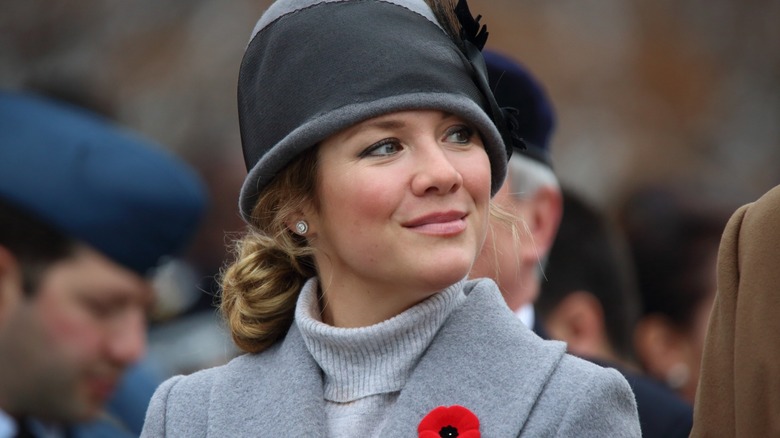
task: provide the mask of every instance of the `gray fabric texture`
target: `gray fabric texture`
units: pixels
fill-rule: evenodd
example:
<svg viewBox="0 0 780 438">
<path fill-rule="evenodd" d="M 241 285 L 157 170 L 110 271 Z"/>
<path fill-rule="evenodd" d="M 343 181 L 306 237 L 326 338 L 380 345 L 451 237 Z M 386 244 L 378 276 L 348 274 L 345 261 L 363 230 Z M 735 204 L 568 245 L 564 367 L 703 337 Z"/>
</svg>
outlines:
<svg viewBox="0 0 780 438">
<path fill-rule="evenodd" d="M 452 312 L 417 365 L 389 414 L 382 436 L 416 437 L 418 425 L 424 416 L 438 406 L 462 405 L 479 417 L 481 435 L 487 438 L 557 436 L 564 437 L 640 437 L 641 433 L 633 395 L 625 379 L 615 369 L 606 369 L 566 354 L 564 343 L 541 340 L 520 322 L 506 306 L 494 282 L 484 279 L 467 282 L 464 287 L 466 301 Z M 175 377 L 161 385 L 151 401 L 142 437 L 271 437 L 286 436 L 325 437 L 322 371 L 307 349 L 297 325 L 293 324 L 286 337 L 263 353 L 238 357 L 226 365 L 198 372 L 186 377 Z"/>
<path fill-rule="evenodd" d="M 320 322 L 317 292 L 318 282 L 316 276 L 307 282 L 300 293 L 295 315 L 295 320 L 309 351 L 324 372 L 324 398 L 329 401 L 348 402 L 367 396 L 401 390 L 420 358 L 451 311 L 465 299 L 460 282 L 434 295 L 397 316 L 372 326 L 356 328 L 338 328 Z"/>
<path fill-rule="evenodd" d="M 327 428 L 326 436 L 330 438 L 375 437 L 380 436 L 388 419 L 387 415 L 399 397 L 400 391 L 380 394 L 363 398 L 350 402 L 344 403 L 326 402 L 325 409 Z"/>
<path fill-rule="evenodd" d="M 281 1 L 274 4 L 277 9 L 267 11 L 276 19 L 261 18 L 262 25 L 247 48 L 240 70 L 238 91 L 239 119 L 245 161 L 249 172 L 241 190 L 239 205 L 243 218 L 248 219 L 259 194 L 272 177 L 303 151 L 345 128 L 370 118 L 402 110 L 434 109 L 456 114 L 474 125 L 482 137 L 491 164 L 492 193 L 498 191 L 505 177 L 507 153 L 500 133 L 489 116 L 489 102 L 474 82 L 474 72 L 468 60 L 446 33 L 430 20 L 432 14 L 422 0 L 401 2 L 419 4 L 416 9 L 429 10 L 425 16 L 397 4 L 374 0 L 326 2 Z M 293 12 L 288 11 L 295 5 L 303 7 Z"/>
<path fill-rule="evenodd" d="M 453 285 L 394 317 L 372 326 L 356 328 L 340 328 L 321 323 L 317 278 L 311 278 L 301 290 L 296 308 L 295 320 L 310 353 L 323 371 L 326 426 L 330 437 L 342 438 L 378 436 L 386 423 L 399 394 L 423 354 L 450 313 L 465 300 L 462 281 Z"/>
<path fill-rule="evenodd" d="M 250 43 L 257 33 L 267 25 L 283 16 L 316 4 L 346 2 L 355 0 L 287 0 L 285 1 L 277 1 L 271 4 L 256 24 L 251 34 Z M 439 26 L 435 17 L 429 6 L 424 1 L 416 0 L 381 0 L 385 2 L 398 5 L 422 15 L 432 22 Z"/>
</svg>

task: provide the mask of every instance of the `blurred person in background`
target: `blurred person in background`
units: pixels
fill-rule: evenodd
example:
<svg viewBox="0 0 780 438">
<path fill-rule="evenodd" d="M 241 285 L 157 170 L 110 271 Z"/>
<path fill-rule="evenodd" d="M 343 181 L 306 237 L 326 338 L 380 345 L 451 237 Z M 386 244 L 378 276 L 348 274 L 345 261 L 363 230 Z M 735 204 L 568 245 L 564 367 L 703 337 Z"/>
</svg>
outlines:
<svg viewBox="0 0 780 438">
<path fill-rule="evenodd" d="M 129 369 L 117 392 L 108 405 L 112 412 L 120 413 L 133 426 L 131 430 L 140 432 L 145 414 L 145 406 L 140 406 L 137 400 L 149 400 L 157 385 L 168 377 L 224 363 L 237 353 L 216 311 L 219 289 L 216 277 L 227 256 L 226 234 L 235 233 L 244 228 L 240 217 L 233 212 L 245 170 L 240 151 L 235 154 L 226 153 L 225 149 L 232 141 L 229 135 L 209 130 L 205 133 L 187 130 L 189 133 L 176 150 L 181 158 L 193 167 L 203 181 L 208 195 L 209 205 L 191 242 L 181 255 L 167 262 L 154 275 L 155 301 L 149 320 L 147 347 L 147 357 Z M 118 101 L 98 92 L 90 82 L 78 77 L 55 75 L 33 76 L 25 82 L 24 89 L 64 102 L 76 105 L 113 121 L 126 116 L 122 110 L 128 101 Z"/>
<path fill-rule="evenodd" d="M 700 200 L 683 194 L 682 189 L 659 187 L 640 189 L 628 198 L 618 213 L 618 220 L 628 239 L 631 256 L 635 265 L 642 302 L 642 313 L 635 330 L 635 350 L 640 364 L 648 374 L 665 383 L 690 404 L 694 401 L 707 322 L 716 290 L 716 263 L 719 241 L 728 217 L 719 207 L 706 205 Z"/>
<path fill-rule="evenodd" d="M 492 219 L 485 243 L 470 275 L 474 278 L 487 277 L 495 279 L 509 308 L 530 328 L 545 338 L 544 330 L 535 318 L 533 303 L 539 294 L 540 284 L 544 269 L 544 261 L 555 236 L 562 215 L 562 198 L 557 178 L 552 169 L 549 147 L 555 124 L 554 108 L 541 84 L 525 67 L 504 55 L 486 50 L 484 54 L 491 86 L 499 106 L 516 108 L 518 124 L 517 130 L 526 145 L 526 149 L 516 149 L 508 163 L 506 181 L 492 201 L 521 220 L 517 225 L 518 233 L 499 220 Z"/>
<path fill-rule="evenodd" d="M 717 271 L 718 287 L 708 326 L 695 405 L 692 438 L 717 436 L 740 437 L 780 437 L 780 319 L 777 312 L 780 307 L 780 186 L 776 186 L 753 203 L 740 207 L 732 216 L 725 229 L 720 246 Z"/>
<path fill-rule="evenodd" d="M 632 266 L 623 237 L 606 215 L 589 204 L 576 191 L 563 187 L 564 200 L 563 217 L 548 259 L 540 294 L 536 303 L 537 315 L 551 338 L 566 341 L 569 352 L 604 366 L 614 367 L 623 373 L 635 393 L 643 437 L 688 437 L 692 424 L 692 408 L 663 384 L 641 373 L 636 365 L 633 352 L 633 330 L 639 317 L 640 299 Z"/>
<path fill-rule="evenodd" d="M 0 95 L 0 437 L 70 437 L 93 436 L 114 437 L 135 435 L 119 419 L 104 412 L 105 405 L 120 381 L 124 371 L 144 356 L 147 316 L 154 299 L 150 279 L 158 265 L 181 251 L 195 230 L 206 205 L 201 181 L 189 167 L 155 146 L 82 109 L 37 96 L 4 91 Z"/>
</svg>

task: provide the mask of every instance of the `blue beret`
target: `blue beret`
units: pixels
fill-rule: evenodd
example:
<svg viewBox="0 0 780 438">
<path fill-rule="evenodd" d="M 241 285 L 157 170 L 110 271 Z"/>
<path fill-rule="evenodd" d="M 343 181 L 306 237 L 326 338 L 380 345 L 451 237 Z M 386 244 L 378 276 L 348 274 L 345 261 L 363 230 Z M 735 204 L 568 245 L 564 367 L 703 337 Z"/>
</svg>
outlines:
<svg viewBox="0 0 780 438">
<path fill-rule="evenodd" d="M 483 53 L 487 67 L 490 85 L 499 106 L 504 107 L 513 107 L 519 111 L 519 133 L 526 143 L 527 148 L 516 152 L 533 158 L 546 164 L 551 165 L 549 146 L 550 139 L 555 126 L 555 116 L 553 106 L 541 84 L 521 65 L 508 57 L 485 49 Z"/>
<path fill-rule="evenodd" d="M 34 96 L 0 91 L 0 197 L 37 217 L 69 237 L 90 245 L 116 262 L 142 275 L 158 264 L 163 257 L 175 255 L 191 238 L 203 215 L 206 203 L 204 186 L 194 171 L 168 152 L 113 125 L 106 120 L 79 108 Z"/>
</svg>

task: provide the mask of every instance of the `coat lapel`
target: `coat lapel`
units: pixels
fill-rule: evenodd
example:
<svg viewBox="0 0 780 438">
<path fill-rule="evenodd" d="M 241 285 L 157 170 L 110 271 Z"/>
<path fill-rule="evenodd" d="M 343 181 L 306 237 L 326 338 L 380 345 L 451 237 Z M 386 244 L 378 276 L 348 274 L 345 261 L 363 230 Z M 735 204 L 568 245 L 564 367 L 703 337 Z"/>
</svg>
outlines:
<svg viewBox="0 0 780 438">
<path fill-rule="evenodd" d="M 412 374 L 389 415 L 382 436 L 417 436 L 417 426 L 424 416 L 438 406 L 462 405 L 472 411 L 480 420 L 480 430 L 483 436 L 517 436 L 542 389 L 565 352 L 564 344 L 557 342 L 543 342 L 520 322 L 506 306 L 497 290 L 489 281 L 467 283 L 468 299 L 451 314 Z M 323 437 L 326 431 L 321 371 L 307 350 L 297 326 L 293 324 L 284 340 L 262 355 L 246 355 L 232 361 L 226 370 L 215 378 L 210 400 L 208 436 L 292 436 Z"/>
<path fill-rule="evenodd" d="M 479 417 L 481 436 L 517 436 L 529 414 L 544 385 L 565 353 L 565 344 L 558 342 L 543 342 L 520 322 L 505 305 L 501 296 L 490 281 L 469 282 L 466 287 L 471 289 L 466 302 L 453 312 L 439 332 L 402 391 L 383 431 L 383 436 L 416 436 L 418 424 L 430 411 L 439 406 L 462 405 Z"/>
<path fill-rule="evenodd" d="M 262 355 L 245 355 L 231 362 L 229 371 L 221 374 L 214 383 L 212 393 L 208 437 L 238 437 L 293 436 L 318 437 L 325 436 L 323 390 L 321 371 L 307 350 L 297 326 L 293 324 L 284 340 Z"/>
</svg>

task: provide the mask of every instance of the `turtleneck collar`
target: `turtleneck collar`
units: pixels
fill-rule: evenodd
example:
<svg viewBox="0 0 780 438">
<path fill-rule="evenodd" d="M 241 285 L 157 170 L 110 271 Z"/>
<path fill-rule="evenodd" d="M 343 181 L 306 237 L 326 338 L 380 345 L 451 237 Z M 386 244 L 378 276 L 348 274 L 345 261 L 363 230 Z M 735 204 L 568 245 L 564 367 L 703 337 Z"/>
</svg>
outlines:
<svg viewBox="0 0 780 438">
<path fill-rule="evenodd" d="M 324 396 L 327 401 L 348 402 L 372 395 L 400 391 L 422 355 L 432 341 L 440 327 L 452 311 L 466 299 L 463 289 L 465 279 L 435 294 L 398 315 L 385 321 L 367 327 L 353 328 L 337 328 L 321 322 L 318 294 L 318 280 L 312 277 L 303 287 L 298 300 L 295 315 L 295 321 L 310 353 L 323 371 L 324 377 Z"/>
</svg>

